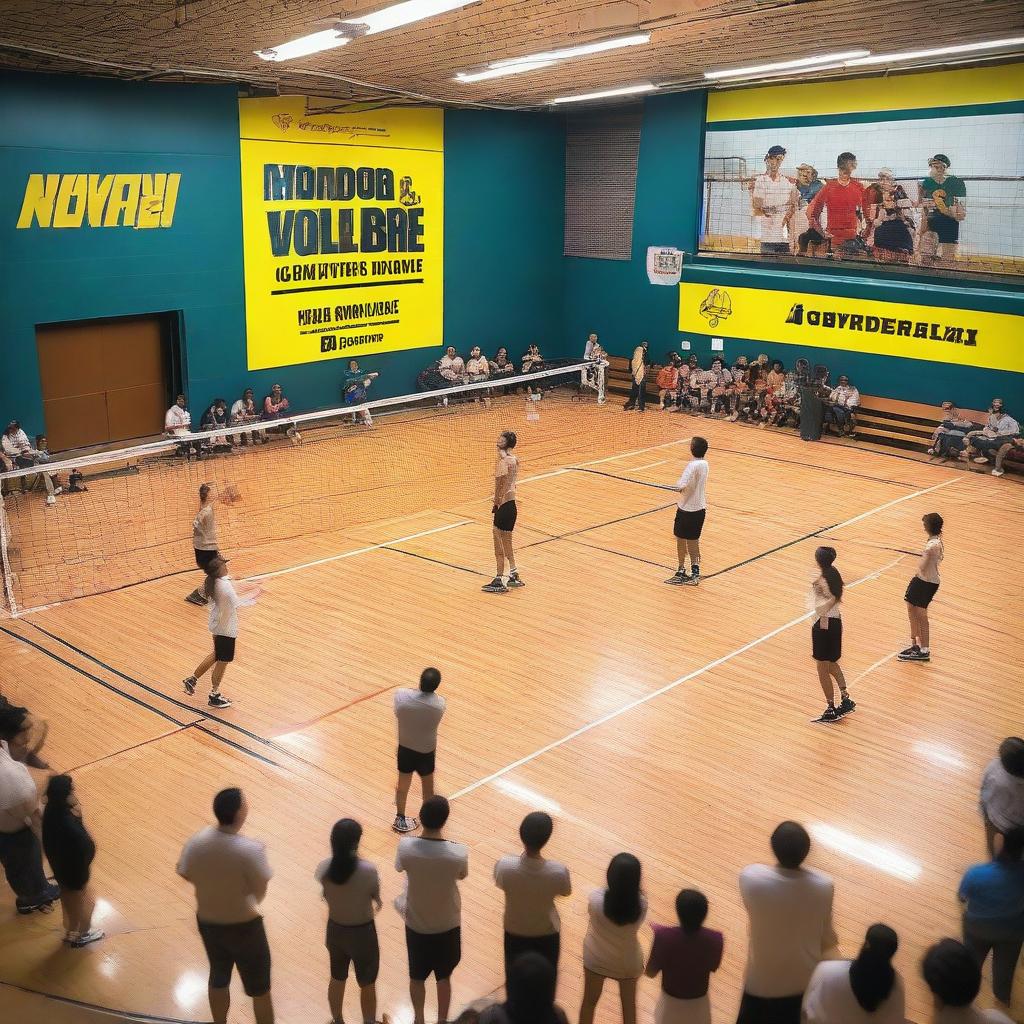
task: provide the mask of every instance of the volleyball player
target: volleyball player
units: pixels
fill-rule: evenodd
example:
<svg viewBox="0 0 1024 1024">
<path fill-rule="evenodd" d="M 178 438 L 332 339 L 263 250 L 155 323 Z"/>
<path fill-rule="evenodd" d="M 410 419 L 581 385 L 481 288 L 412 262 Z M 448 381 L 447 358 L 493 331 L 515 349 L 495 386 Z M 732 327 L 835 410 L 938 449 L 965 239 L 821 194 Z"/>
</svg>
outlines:
<svg viewBox="0 0 1024 1024">
<path fill-rule="evenodd" d="M 495 469 L 495 484 L 493 504 L 493 535 L 496 564 L 496 577 L 481 589 L 489 593 L 507 593 L 510 588 L 520 588 L 525 586 L 517 570 L 512 535 L 517 519 L 516 484 L 519 467 L 518 459 L 512 452 L 517 442 L 516 433 L 504 430 L 497 442 L 498 454 Z M 509 571 L 508 577 L 503 579 L 507 560 Z"/>
<path fill-rule="evenodd" d="M 932 512 L 922 516 L 922 522 L 928 537 L 915 575 L 908 585 L 904 599 L 906 603 L 910 625 L 911 645 L 897 655 L 899 661 L 930 662 L 930 634 L 928 607 L 940 586 L 939 565 L 945 555 L 942 538 L 943 520 L 940 514 Z"/>
<path fill-rule="evenodd" d="M 842 621 L 840 607 L 844 586 L 842 576 L 834 566 L 836 551 L 831 547 L 823 546 L 817 548 L 814 556 L 820 573 L 813 583 L 811 597 L 816 618 L 812 628 L 812 656 L 816 663 L 819 681 L 827 702 L 826 710 L 817 721 L 832 723 L 854 710 L 856 705 L 849 697 L 845 678 L 839 664 L 842 653 Z M 838 684 L 841 701 L 838 707 L 834 703 L 835 691 L 833 680 Z"/>
<path fill-rule="evenodd" d="M 676 539 L 678 562 L 678 571 L 666 583 L 672 585 L 700 585 L 700 539 L 706 515 L 706 485 L 709 469 L 705 456 L 708 449 L 708 441 L 701 437 L 693 437 L 690 443 L 691 458 L 673 489 L 679 492 L 673 532 Z M 690 560 L 690 574 L 686 570 L 686 559 L 688 555 Z"/>
<path fill-rule="evenodd" d="M 210 562 L 219 555 L 211 484 L 205 483 L 199 487 L 200 507 L 192 526 L 196 566 L 205 571 Z M 188 602 L 198 606 L 205 606 L 208 600 L 200 585 L 184 599 Z"/>
</svg>

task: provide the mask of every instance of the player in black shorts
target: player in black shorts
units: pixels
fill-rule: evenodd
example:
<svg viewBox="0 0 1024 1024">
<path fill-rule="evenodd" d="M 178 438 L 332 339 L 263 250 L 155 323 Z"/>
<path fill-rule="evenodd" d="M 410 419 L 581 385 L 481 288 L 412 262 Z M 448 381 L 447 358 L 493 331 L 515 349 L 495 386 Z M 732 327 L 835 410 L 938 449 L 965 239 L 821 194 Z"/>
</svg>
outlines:
<svg viewBox="0 0 1024 1024">
<path fill-rule="evenodd" d="M 703 437 L 694 437 L 690 444 L 691 457 L 673 490 L 679 491 L 673 531 L 676 542 L 678 565 L 677 572 L 664 582 L 671 585 L 700 585 L 700 540 L 706 516 L 706 485 L 709 469 L 706 457 L 709 443 Z M 687 556 L 690 560 L 690 573 L 686 569 Z"/>
<path fill-rule="evenodd" d="M 928 537 L 917 572 L 908 585 L 904 598 L 907 607 L 911 634 L 911 645 L 897 655 L 899 661 L 930 662 L 930 629 L 927 609 L 940 586 L 939 565 L 945 555 L 942 538 L 943 518 L 937 513 L 928 513 L 921 518 Z"/>
<path fill-rule="evenodd" d="M 517 520 L 516 485 L 519 467 L 518 459 L 512 452 L 517 442 L 516 434 L 511 431 L 504 431 L 497 440 L 498 454 L 495 469 L 495 483 L 493 505 L 493 535 L 496 564 L 496 577 L 481 589 L 489 593 L 506 593 L 511 589 L 525 586 L 517 570 L 512 535 Z M 509 568 L 508 577 L 504 577 L 506 560 Z"/>
</svg>

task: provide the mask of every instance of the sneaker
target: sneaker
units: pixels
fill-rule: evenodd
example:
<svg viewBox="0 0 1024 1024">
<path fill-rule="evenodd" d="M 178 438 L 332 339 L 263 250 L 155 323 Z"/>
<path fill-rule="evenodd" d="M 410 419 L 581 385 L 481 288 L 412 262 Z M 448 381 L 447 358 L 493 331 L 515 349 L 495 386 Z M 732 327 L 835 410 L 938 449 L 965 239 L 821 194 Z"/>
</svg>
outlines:
<svg viewBox="0 0 1024 1024">
<path fill-rule="evenodd" d="M 837 716 L 841 717 L 855 710 L 857 704 L 848 697 L 844 697 L 836 709 Z"/>
<path fill-rule="evenodd" d="M 833 723 L 839 720 L 839 715 L 837 710 L 833 707 L 829 705 L 817 721 L 825 723 Z"/>
<path fill-rule="evenodd" d="M 400 833 L 408 833 L 414 831 L 418 826 L 417 819 L 413 817 L 397 816 L 392 826 L 393 831 Z"/>
<path fill-rule="evenodd" d="M 507 589 L 516 588 L 521 588 L 526 586 L 525 582 L 522 580 L 517 571 L 510 573 L 506 586 Z"/>
<path fill-rule="evenodd" d="M 909 657 L 916 652 L 919 652 L 920 648 L 917 644 L 913 644 L 899 652 L 897 656 L 901 658 Z"/>
<path fill-rule="evenodd" d="M 182 681 L 185 692 L 189 695 L 194 695 L 197 684 L 197 677 L 193 676 L 189 676 Z"/>
<path fill-rule="evenodd" d="M 694 572 L 681 582 L 693 586 L 698 586 L 700 582 L 700 576 L 699 572 Z"/>
<path fill-rule="evenodd" d="M 978 456 L 973 459 L 975 464 L 981 465 L 985 464 L 989 461 L 986 456 Z"/>
<path fill-rule="evenodd" d="M 56 499 L 55 495 L 47 495 L 46 502 L 45 500 L 46 505 L 51 506 L 56 504 Z"/>
<path fill-rule="evenodd" d="M 207 605 L 207 598 L 197 589 L 188 595 L 184 600 L 191 604 L 202 607 Z"/>
<path fill-rule="evenodd" d="M 60 494 L 64 491 L 62 486 L 56 486 L 54 489 L 54 493 L 55 495 Z"/>
<path fill-rule="evenodd" d="M 930 652 L 927 653 L 916 647 L 902 652 L 897 655 L 898 660 L 906 662 L 930 662 Z"/>
<path fill-rule="evenodd" d="M 508 593 L 508 588 L 500 577 L 496 576 L 490 583 L 482 587 L 482 591 L 489 593 Z"/>
<path fill-rule="evenodd" d="M 222 709 L 232 707 L 232 702 L 219 693 L 210 693 L 208 700 L 208 704 L 210 707 Z"/>
<path fill-rule="evenodd" d="M 27 915 L 37 911 L 47 913 L 52 911 L 54 902 L 60 898 L 60 888 L 54 884 L 49 884 L 37 898 L 29 900 L 16 899 L 17 914 Z"/>
<path fill-rule="evenodd" d="M 929 447 L 927 450 L 927 454 L 930 455 L 934 455 L 938 454 L 937 449 L 934 447 Z"/>
<path fill-rule="evenodd" d="M 87 932 L 79 935 L 71 940 L 70 943 L 73 948 L 81 948 L 89 944 L 99 941 L 105 937 L 105 933 L 100 929 L 93 928 Z"/>
<path fill-rule="evenodd" d="M 992 475 L 996 477 L 1001 477 L 1005 475 L 1005 471 L 1001 468 L 997 468 L 992 470 Z"/>
<path fill-rule="evenodd" d="M 685 570 L 678 570 L 673 576 L 663 582 L 670 585 L 680 585 L 690 583 L 691 578 Z"/>
</svg>

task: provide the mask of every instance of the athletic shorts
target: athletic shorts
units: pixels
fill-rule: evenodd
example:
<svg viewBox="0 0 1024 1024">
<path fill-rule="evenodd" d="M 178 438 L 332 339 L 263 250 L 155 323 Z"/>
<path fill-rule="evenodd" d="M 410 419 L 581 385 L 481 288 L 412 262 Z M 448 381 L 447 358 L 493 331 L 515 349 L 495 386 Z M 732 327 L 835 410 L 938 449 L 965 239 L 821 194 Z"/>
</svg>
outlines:
<svg viewBox="0 0 1024 1024">
<path fill-rule="evenodd" d="M 838 662 L 842 655 L 842 619 L 829 617 L 828 626 L 824 630 L 816 619 L 812 628 L 812 656 L 814 660 L 821 662 Z"/>
<path fill-rule="evenodd" d="M 513 531 L 517 520 L 517 506 L 515 500 L 509 500 L 500 505 L 494 515 L 494 527 L 498 530 L 504 532 L 509 532 Z"/>
<path fill-rule="evenodd" d="M 927 223 L 928 231 L 936 233 L 939 243 L 959 243 L 960 222 L 953 218 L 940 213 L 933 213 L 928 216 Z"/>
<path fill-rule="evenodd" d="M 374 984 L 378 977 L 380 956 L 377 932 L 373 921 L 360 925 L 343 925 L 328 919 L 325 943 L 329 953 L 331 978 L 337 981 L 344 981 L 348 978 L 350 965 L 354 966 L 356 980 L 360 988 Z"/>
<path fill-rule="evenodd" d="M 233 968 L 237 967 L 246 995 L 250 997 L 263 996 L 271 990 L 271 957 L 262 917 L 258 917 L 249 922 L 238 924 L 215 924 L 198 921 L 198 928 L 210 963 L 209 986 L 220 989 L 229 987 Z"/>
<path fill-rule="evenodd" d="M 758 997 L 744 992 L 742 998 L 736 1024 L 800 1024 L 801 1017 L 802 995 L 798 995 L 774 998 Z"/>
<path fill-rule="evenodd" d="M 195 549 L 195 559 L 197 566 L 201 569 L 205 570 L 206 568 L 213 559 L 219 557 L 219 552 L 216 550 L 207 550 Z"/>
<path fill-rule="evenodd" d="M 939 584 L 926 581 L 916 576 L 910 582 L 905 592 L 904 599 L 908 604 L 920 608 L 927 608 L 931 602 L 939 588 Z"/>
<path fill-rule="evenodd" d="M 700 539 L 706 515 L 706 509 L 695 511 L 688 511 L 677 508 L 674 524 L 674 534 L 677 539 L 695 540 Z"/>
<path fill-rule="evenodd" d="M 425 754 L 400 745 L 397 749 L 397 761 L 398 771 L 403 774 L 409 774 L 416 773 L 422 777 L 432 775 L 435 769 L 435 750 Z"/>
<path fill-rule="evenodd" d="M 449 978 L 461 959 L 461 931 L 458 927 L 443 933 L 431 934 L 418 933 L 406 927 L 407 952 L 410 978 L 415 981 L 426 981 L 433 972 L 437 981 L 443 981 Z"/>
<path fill-rule="evenodd" d="M 224 663 L 229 663 L 233 661 L 235 653 L 236 642 L 236 638 L 213 634 L 214 648 L 216 661 Z"/>
</svg>

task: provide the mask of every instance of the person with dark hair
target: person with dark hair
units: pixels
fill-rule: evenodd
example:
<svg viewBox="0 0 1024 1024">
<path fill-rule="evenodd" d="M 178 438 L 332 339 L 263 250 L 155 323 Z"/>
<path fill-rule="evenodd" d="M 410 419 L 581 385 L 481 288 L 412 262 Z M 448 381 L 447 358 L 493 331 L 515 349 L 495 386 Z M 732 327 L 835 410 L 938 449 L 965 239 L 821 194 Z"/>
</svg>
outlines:
<svg viewBox="0 0 1024 1024">
<path fill-rule="evenodd" d="M 636 857 L 628 853 L 619 853 L 612 858 L 607 869 L 607 888 L 592 891 L 588 900 L 589 923 L 583 946 L 584 990 L 578 1024 L 591 1024 L 607 978 L 618 981 L 623 1024 L 635 1024 L 637 983 L 644 970 L 643 953 L 638 937 L 639 929 L 646 916 L 648 903 L 641 887 L 641 863 Z"/>
<path fill-rule="evenodd" d="M 441 684 L 441 673 L 432 667 L 422 671 L 418 689 L 404 688 L 396 690 L 393 704 L 398 730 L 396 802 L 396 817 L 392 827 L 398 833 L 412 832 L 417 826 L 417 819 L 406 815 L 407 800 L 414 772 L 420 776 L 423 802 L 433 797 L 436 760 L 437 733 L 446 708 L 446 700 L 435 692 Z"/>
<path fill-rule="evenodd" d="M 963 923 L 964 942 L 982 967 L 992 951 L 992 987 L 995 998 L 1008 1007 L 1011 1002 L 1014 975 L 1024 942 L 1024 828 L 1017 827 L 996 838 L 996 854 L 989 863 L 974 865 L 963 875 L 958 894 L 964 906 Z"/>
<path fill-rule="evenodd" d="M 868 928 L 864 942 L 856 960 L 823 960 L 814 970 L 803 999 L 803 1024 L 905 1024 L 905 998 L 903 982 L 890 963 L 898 948 L 898 940 L 895 930 L 884 924 L 874 924 Z"/>
<path fill-rule="evenodd" d="M 228 426 L 228 408 L 226 400 L 222 398 L 216 398 L 203 413 L 200 422 L 200 432 L 209 432 L 226 430 Z M 207 447 L 213 450 L 225 451 L 230 450 L 231 444 L 226 435 L 222 434 L 205 440 Z"/>
<path fill-rule="evenodd" d="M 780 145 L 772 145 L 764 157 L 765 170 L 753 179 L 751 193 L 752 215 L 760 221 L 760 253 L 771 255 L 790 255 L 790 244 L 785 231 L 796 209 L 799 197 L 792 180 L 782 173 L 781 168 L 787 154 L 786 149 Z"/>
<path fill-rule="evenodd" d="M 933 512 L 924 515 L 921 520 L 928 538 L 921 555 L 917 571 L 908 586 L 904 596 L 910 624 L 911 644 L 897 655 L 899 661 L 930 662 L 930 634 L 928 607 L 940 587 L 939 565 L 944 557 L 942 533 L 944 522 L 941 514 Z"/>
<path fill-rule="evenodd" d="M 723 933 L 702 927 L 708 913 L 708 901 L 702 892 L 686 888 L 677 894 L 676 909 L 679 927 L 652 924 L 654 939 L 645 972 L 648 977 L 654 978 L 661 974 L 661 988 L 655 1012 L 655 1024 L 711 1024 L 711 1010 L 708 992 L 711 973 L 717 971 L 722 959 L 724 942 Z"/>
<path fill-rule="evenodd" d="M 984 771 L 981 784 L 979 802 L 986 833 L 987 843 L 990 855 L 994 855 L 994 841 L 996 833 L 1005 834 L 1016 828 L 1024 828 L 1024 737 L 1006 737 L 998 747 L 998 756 L 988 763 Z"/>
<path fill-rule="evenodd" d="M 38 719 L 26 708 L 14 705 L 0 694 L 0 741 L 6 742 L 9 755 L 16 762 L 22 763 L 33 769 L 48 770 L 50 765 L 39 755 L 48 737 L 49 725 L 47 721 Z"/>
<path fill-rule="evenodd" d="M 354 968 L 357 983 L 360 989 L 360 1004 L 363 1021 L 369 1024 L 376 1021 L 376 982 L 379 970 L 379 945 L 374 916 L 382 907 L 378 870 L 373 864 L 359 857 L 358 849 L 363 830 L 357 821 L 347 818 L 335 822 L 330 837 L 332 856 L 318 864 L 314 876 L 320 884 L 329 909 L 325 943 L 329 953 L 331 978 L 328 990 L 328 1003 L 334 1024 L 342 1024 L 344 996 L 350 965 Z"/>
<path fill-rule="evenodd" d="M 262 842 L 240 835 L 250 809 L 244 794 L 239 788 L 228 788 L 217 793 L 212 804 L 217 824 L 200 831 L 185 844 L 177 865 L 177 873 L 195 887 L 198 929 L 209 960 L 209 1002 L 215 1024 L 226 1024 L 230 1005 L 230 985 L 233 969 L 237 967 L 246 995 L 252 998 L 256 1024 L 273 1024 L 274 1016 L 271 993 L 271 955 L 259 906 L 265 897 L 272 874 Z"/>
<path fill-rule="evenodd" d="M 9 423 L 0 437 L 0 451 L 12 469 L 28 469 L 50 462 L 49 454 L 45 449 L 33 448 L 26 433 L 18 421 L 14 420 Z M 54 485 L 52 474 L 41 469 L 40 474 L 47 492 L 46 505 L 53 505 L 56 501 L 55 495 L 61 493 L 62 488 Z M 22 476 L 21 485 L 23 492 L 27 486 L 27 477 Z"/>
<path fill-rule="evenodd" d="M 207 567 L 213 559 L 219 557 L 213 501 L 214 501 L 213 486 L 204 482 L 199 489 L 199 510 L 193 521 L 192 528 L 194 555 L 197 567 L 205 572 Z M 207 606 L 208 599 L 201 586 L 194 589 L 184 600 L 198 606 Z"/>
<path fill-rule="evenodd" d="M 529 951 L 539 953 L 549 960 L 553 968 L 557 970 L 560 953 L 560 920 L 554 899 L 571 895 L 571 880 L 568 868 L 559 862 L 543 858 L 542 851 L 553 831 L 552 818 L 544 812 L 532 812 L 523 819 L 519 832 L 523 847 L 523 854 L 503 856 L 494 866 L 494 883 L 505 893 L 504 924 L 504 960 L 507 979 L 512 964 L 518 956 Z"/>
<path fill-rule="evenodd" d="M 424 833 L 419 837 L 405 836 L 399 841 L 394 868 L 407 875 L 405 891 L 396 901 L 395 906 L 405 923 L 410 982 L 410 995 L 414 1012 L 414 1024 L 425 1024 L 424 1009 L 427 979 L 433 972 L 437 985 L 438 1021 L 447 1021 L 451 997 L 451 976 L 461 959 L 461 903 L 458 882 L 468 877 L 468 850 L 465 845 L 447 840 L 443 833 L 450 811 L 448 800 L 435 794 L 424 802 L 419 813 Z"/>
<path fill-rule="evenodd" d="M 516 957 L 506 972 L 506 999 L 504 1003 L 491 1005 L 481 1012 L 478 1019 L 480 1024 L 568 1024 L 566 1014 L 555 1002 L 556 983 L 557 979 L 556 970 L 548 958 L 535 951 L 527 951 Z"/>
<path fill-rule="evenodd" d="M 351 359 L 348 365 L 348 370 L 343 373 L 342 382 L 342 394 L 343 404 L 347 406 L 353 406 L 365 403 L 367 399 L 369 390 L 373 383 L 379 376 L 379 372 L 368 372 L 361 370 L 356 359 Z M 364 409 L 361 414 L 362 423 L 366 426 L 372 426 L 373 422 L 369 409 Z M 353 412 L 351 421 L 354 425 L 357 421 L 357 414 Z"/>
<path fill-rule="evenodd" d="M 706 489 L 709 467 L 706 458 L 709 443 L 702 437 L 693 437 L 690 443 L 691 458 L 673 489 L 679 492 L 673 530 L 676 541 L 678 568 L 676 573 L 665 582 L 671 585 L 700 585 L 700 539 L 705 521 L 707 508 Z M 686 570 L 686 559 L 688 555 L 690 560 L 690 574 Z"/>
<path fill-rule="evenodd" d="M 962 450 L 962 443 L 968 432 L 975 430 L 976 424 L 962 413 L 956 406 L 954 402 L 948 400 L 941 403 L 942 420 L 932 433 L 931 444 L 927 451 L 930 456 L 943 460 L 951 458 L 950 445 L 954 440 L 958 442 L 957 451 Z"/>
<path fill-rule="evenodd" d="M 948 173 L 952 161 L 947 155 L 940 153 L 935 155 L 928 161 L 929 175 L 918 183 L 918 205 L 925 211 L 919 226 L 919 253 L 921 262 L 946 260 L 953 261 L 958 256 L 960 225 L 966 216 L 966 187 L 962 179 Z"/>
<path fill-rule="evenodd" d="M 831 390 L 825 403 L 824 417 L 825 429 L 834 424 L 839 435 L 848 434 L 852 435 L 854 430 L 854 417 L 856 408 L 860 406 L 860 394 L 858 389 L 850 384 L 849 377 L 844 374 L 839 377 L 837 387 Z"/>
<path fill-rule="evenodd" d="M 671 405 L 672 398 L 678 390 L 679 382 L 679 368 L 682 361 L 678 353 L 671 351 L 667 355 L 667 362 L 659 370 L 656 377 L 656 381 L 659 391 L 659 408 L 664 411 Z"/>
<path fill-rule="evenodd" d="M 96 900 L 89 886 L 91 865 L 96 853 L 95 844 L 82 822 L 81 808 L 73 789 L 73 781 L 70 775 L 55 775 L 49 780 L 42 820 L 42 845 L 56 881 L 59 886 L 65 932 L 64 941 L 77 949 L 102 939 L 104 932 L 91 926 Z"/>
<path fill-rule="evenodd" d="M 981 1009 L 973 1005 L 981 986 L 981 970 L 974 956 L 964 945 L 952 938 L 944 938 L 928 949 L 922 961 L 922 975 L 933 996 L 934 1008 L 931 1024 L 1014 1024 L 1009 1017 L 996 1009 Z"/>
<path fill-rule="evenodd" d="M 826 874 L 802 866 L 810 850 L 810 836 L 797 822 L 785 821 L 771 835 L 771 847 L 776 859 L 776 865 L 751 864 L 740 871 L 739 886 L 749 923 L 749 948 L 743 992 L 737 1024 L 799 1024 L 803 994 L 817 965 L 838 943 L 832 916 L 834 884 Z"/>
<path fill-rule="evenodd" d="M 242 396 L 231 405 L 229 424 L 234 427 L 258 423 L 260 415 L 254 401 L 254 393 L 252 388 L 246 388 L 243 392 Z M 254 445 L 265 443 L 267 439 L 264 432 L 260 430 L 252 430 L 237 435 L 239 443 L 243 445 L 250 443 Z"/>
<path fill-rule="evenodd" d="M 844 588 L 842 576 L 834 566 L 836 551 L 833 547 L 821 546 L 815 550 L 815 559 L 820 575 L 813 581 L 810 599 L 815 618 L 812 628 L 812 656 L 815 662 L 820 684 L 827 702 L 826 709 L 817 721 L 832 723 L 854 710 L 857 705 L 849 697 L 846 681 L 839 664 L 842 654 L 842 623 L 840 607 Z M 833 679 L 838 686 L 841 699 L 839 706 L 834 705 L 835 691 Z"/>
<path fill-rule="evenodd" d="M 642 340 L 634 349 L 630 362 L 631 389 L 627 401 L 624 406 L 624 410 L 629 411 L 635 409 L 641 412 L 645 411 L 646 395 L 646 381 L 649 363 L 648 349 L 649 345 L 647 340 Z"/>
<path fill-rule="evenodd" d="M 486 593 L 506 593 L 511 589 L 524 587 L 525 583 L 521 578 L 517 568 L 512 535 L 517 521 L 516 486 L 519 469 L 519 459 L 513 452 L 517 442 L 517 436 L 512 430 L 502 431 L 497 441 L 497 456 L 494 475 L 494 494 L 492 507 L 493 521 L 493 540 L 496 565 L 496 577 L 481 589 Z M 510 569 L 506 580 L 504 576 L 506 560 Z"/>
<path fill-rule="evenodd" d="M 852 176 L 857 166 L 857 158 L 853 153 L 843 152 L 837 156 L 837 177 L 826 182 L 807 207 L 809 230 L 826 242 L 833 258 L 840 259 L 844 253 L 856 254 L 865 204 L 865 191 L 863 185 Z M 826 214 L 826 222 L 822 222 L 822 213 Z"/>
</svg>

